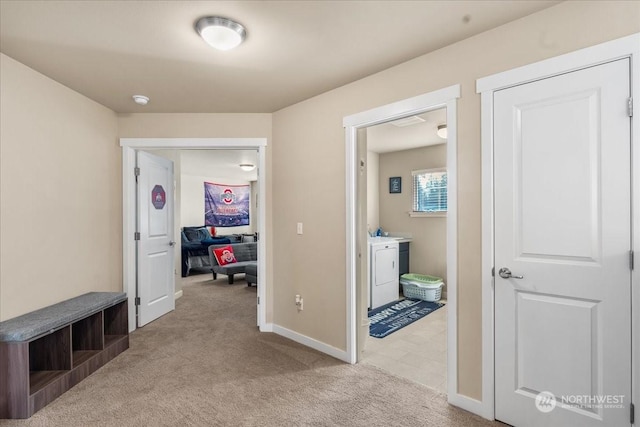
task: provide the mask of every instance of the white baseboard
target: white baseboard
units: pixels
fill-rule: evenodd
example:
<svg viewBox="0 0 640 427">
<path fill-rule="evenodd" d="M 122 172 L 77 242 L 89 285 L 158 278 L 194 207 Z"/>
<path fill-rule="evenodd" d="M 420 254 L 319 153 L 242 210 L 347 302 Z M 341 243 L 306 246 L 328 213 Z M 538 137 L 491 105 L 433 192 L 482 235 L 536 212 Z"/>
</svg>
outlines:
<svg viewBox="0 0 640 427">
<path fill-rule="evenodd" d="M 341 350 L 332 346 L 283 327 L 275 324 L 271 324 L 273 333 L 283 336 L 301 344 L 314 349 L 343 361 L 349 363 L 348 353 L 344 350 Z"/>
<path fill-rule="evenodd" d="M 183 292 L 184 291 L 180 290 L 176 292 L 175 292 L 174 296 L 174 300 L 176 300 L 183 296 Z"/>
<path fill-rule="evenodd" d="M 448 403 L 452 405 L 460 408 L 480 416 L 486 419 L 494 421 L 494 415 L 492 409 L 482 402 L 477 400 L 460 394 L 456 394 L 448 393 Z"/>
<path fill-rule="evenodd" d="M 273 323 L 266 323 L 260 327 L 260 332 L 273 332 Z"/>
</svg>

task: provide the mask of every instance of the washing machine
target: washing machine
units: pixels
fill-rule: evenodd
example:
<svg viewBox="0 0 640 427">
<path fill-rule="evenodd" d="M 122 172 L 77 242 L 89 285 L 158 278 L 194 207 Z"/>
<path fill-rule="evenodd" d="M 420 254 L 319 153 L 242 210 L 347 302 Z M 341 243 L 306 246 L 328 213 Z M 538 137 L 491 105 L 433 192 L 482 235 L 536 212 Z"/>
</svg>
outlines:
<svg viewBox="0 0 640 427">
<path fill-rule="evenodd" d="M 369 308 L 374 309 L 399 299 L 399 244 L 397 240 L 392 238 L 378 237 L 370 237 L 369 242 Z"/>
</svg>

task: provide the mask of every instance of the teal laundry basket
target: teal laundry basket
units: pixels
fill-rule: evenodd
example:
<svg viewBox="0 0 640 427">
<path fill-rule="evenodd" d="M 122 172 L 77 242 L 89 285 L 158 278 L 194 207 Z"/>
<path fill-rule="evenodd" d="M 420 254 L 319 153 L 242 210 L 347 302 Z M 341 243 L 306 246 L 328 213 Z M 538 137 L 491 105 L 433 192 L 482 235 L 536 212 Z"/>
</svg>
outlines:
<svg viewBox="0 0 640 427">
<path fill-rule="evenodd" d="M 443 284 L 443 279 L 439 277 L 412 273 L 400 275 L 400 282 L 403 288 L 403 294 L 405 298 L 416 299 L 433 302 L 439 301 L 441 298 Z"/>
</svg>

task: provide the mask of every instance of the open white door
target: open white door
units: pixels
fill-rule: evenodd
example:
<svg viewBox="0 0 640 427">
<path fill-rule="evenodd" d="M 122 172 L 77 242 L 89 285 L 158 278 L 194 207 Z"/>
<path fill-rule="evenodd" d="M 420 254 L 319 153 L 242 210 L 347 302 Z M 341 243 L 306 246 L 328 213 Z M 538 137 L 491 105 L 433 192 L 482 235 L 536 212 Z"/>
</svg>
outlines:
<svg viewBox="0 0 640 427">
<path fill-rule="evenodd" d="M 139 173 L 137 180 L 137 216 L 139 239 L 137 243 L 137 295 L 139 299 L 137 318 L 137 325 L 140 327 L 175 309 L 175 295 L 174 254 L 175 247 L 174 232 L 174 184 L 173 161 L 138 150 L 136 160 Z"/>
<path fill-rule="evenodd" d="M 629 60 L 616 61 L 498 91 L 494 93 L 495 300 L 495 418 L 514 426 L 630 426 L 631 384 L 631 183 L 630 120 L 626 105 L 630 94 Z"/>
</svg>

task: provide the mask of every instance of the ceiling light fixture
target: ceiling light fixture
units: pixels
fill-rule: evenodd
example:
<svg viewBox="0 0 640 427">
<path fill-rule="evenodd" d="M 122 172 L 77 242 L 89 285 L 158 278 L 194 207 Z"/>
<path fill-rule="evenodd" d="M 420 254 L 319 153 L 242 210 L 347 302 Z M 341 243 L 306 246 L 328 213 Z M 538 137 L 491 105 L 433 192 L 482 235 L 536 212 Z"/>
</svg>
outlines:
<svg viewBox="0 0 640 427">
<path fill-rule="evenodd" d="M 446 124 L 442 124 L 437 126 L 437 135 L 442 138 L 445 139 L 447 139 L 448 133 Z"/>
<path fill-rule="evenodd" d="M 226 18 L 214 16 L 201 17 L 195 24 L 195 28 L 199 35 L 211 46 L 217 49 L 225 51 L 235 48 L 245 40 L 246 36 L 246 29 L 241 24 Z"/>
<path fill-rule="evenodd" d="M 135 103 L 136 103 L 143 106 L 148 104 L 149 100 L 150 100 L 149 97 L 142 95 L 133 95 L 132 97 Z"/>
<path fill-rule="evenodd" d="M 248 172 L 253 170 L 254 168 L 255 170 L 255 165 L 247 163 L 242 163 L 244 164 L 240 164 L 239 166 L 243 171 L 247 171 Z"/>
</svg>

